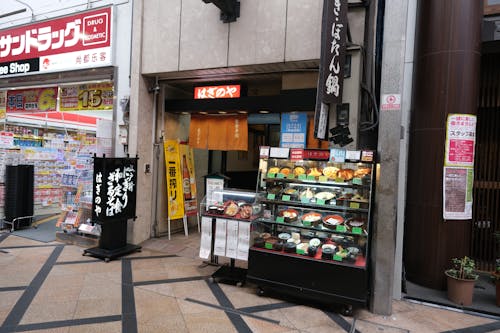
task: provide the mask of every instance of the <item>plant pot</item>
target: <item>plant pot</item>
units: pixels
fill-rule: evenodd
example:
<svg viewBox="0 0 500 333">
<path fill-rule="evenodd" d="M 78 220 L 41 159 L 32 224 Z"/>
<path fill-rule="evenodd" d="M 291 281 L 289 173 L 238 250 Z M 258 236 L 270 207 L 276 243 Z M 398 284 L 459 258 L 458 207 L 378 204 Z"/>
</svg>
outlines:
<svg viewBox="0 0 500 333">
<path fill-rule="evenodd" d="M 473 294 L 475 282 L 477 280 L 463 279 L 459 279 L 449 275 L 445 272 L 447 279 L 447 291 L 448 299 L 453 302 L 460 305 L 465 306 L 470 306 L 472 303 Z"/>
</svg>

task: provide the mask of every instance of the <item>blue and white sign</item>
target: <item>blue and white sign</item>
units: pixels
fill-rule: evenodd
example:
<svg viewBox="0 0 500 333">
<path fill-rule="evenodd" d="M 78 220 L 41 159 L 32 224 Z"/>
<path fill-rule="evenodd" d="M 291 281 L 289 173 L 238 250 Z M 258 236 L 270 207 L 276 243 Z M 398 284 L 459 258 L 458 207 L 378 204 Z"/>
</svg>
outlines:
<svg viewBox="0 0 500 333">
<path fill-rule="evenodd" d="M 281 147 L 296 148 L 306 148 L 307 126 L 307 113 L 303 112 L 292 112 L 290 113 L 283 113 L 281 120 L 281 136 L 280 145 Z"/>
</svg>

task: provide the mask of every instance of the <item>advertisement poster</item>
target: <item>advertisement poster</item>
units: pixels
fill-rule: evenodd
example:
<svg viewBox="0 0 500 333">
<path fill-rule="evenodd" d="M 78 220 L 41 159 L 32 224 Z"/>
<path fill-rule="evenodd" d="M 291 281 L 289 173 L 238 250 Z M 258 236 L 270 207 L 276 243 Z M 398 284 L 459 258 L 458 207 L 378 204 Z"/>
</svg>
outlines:
<svg viewBox="0 0 500 333">
<path fill-rule="evenodd" d="M 465 220 L 472 219 L 472 205 L 473 197 L 472 193 L 473 177 L 473 168 L 444 167 L 443 182 L 443 218 L 446 220 Z"/>
<path fill-rule="evenodd" d="M 112 64 L 111 43 L 112 33 L 111 29 L 113 20 L 111 7 L 107 7 L 34 23 L 7 29 L 0 31 L 0 38 L 2 42 L 0 48 L 0 77 L 6 77 L 26 74 L 70 70 L 85 68 L 94 68 L 98 66 L 108 66 Z"/>
<path fill-rule="evenodd" d="M 306 148 L 307 126 L 307 113 L 301 112 L 294 112 L 290 113 L 283 113 L 281 121 L 281 130 L 280 147 L 295 148 Z"/>
<path fill-rule="evenodd" d="M 197 199 L 196 182 L 194 165 L 194 161 L 193 150 L 188 145 L 180 144 L 179 147 L 181 158 L 180 158 L 182 169 L 182 187 L 184 199 L 184 205 L 185 211 L 187 216 L 196 216 L 198 211 L 197 206 Z"/>
<path fill-rule="evenodd" d="M 224 187 L 224 178 L 220 177 L 206 177 L 206 209 L 208 210 L 209 206 L 214 205 L 221 204 L 223 201 L 223 193 L 222 191 Z"/>
<path fill-rule="evenodd" d="M 7 91 L 3 90 L 0 90 L 0 120 L 2 120 L 6 118 L 6 105 L 7 95 Z"/>
<path fill-rule="evenodd" d="M 175 140 L 166 140 L 164 143 L 164 149 L 166 168 L 167 196 L 168 202 L 167 206 L 168 210 L 168 219 L 179 219 L 184 217 L 184 201 L 182 187 L 182 179 L 181 166 L 179 158 L 179 143 Z"/>
<path fill-rule="evenodd" d="M 447 119 L 446 134 L 445 166 L 473 167 L 474 161 L 475 144 L 476 136 L 476 123 L 477 119 L 475 115 L 467 114 L 449 114 Z"/>
<path fill-rule="evenodd" d="M 110 82 L 92 83 L 69 86 L 62 86 L 60 90 L 60 101 L 59 110 L 64 111 L 100 110 L 112 110 L 114 100 L 113 83 L 109 81 Z"/>
<path fill-rule="evenodd" d="M 7 91 L 7 98 L 6 113 L 21 113 L 28 112 L 26 113 L 45 112 L 54 112 L 58 110 L 56 108 L 58 92 L 58 87 L 45 87 L 41 88 L 19 89 Z"/>
</svg>

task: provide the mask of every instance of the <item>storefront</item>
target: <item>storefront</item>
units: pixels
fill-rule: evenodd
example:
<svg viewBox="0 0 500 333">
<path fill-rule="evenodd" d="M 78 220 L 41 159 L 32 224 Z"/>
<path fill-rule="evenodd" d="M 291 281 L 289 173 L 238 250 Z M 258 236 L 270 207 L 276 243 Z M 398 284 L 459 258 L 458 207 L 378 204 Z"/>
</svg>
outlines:
<svg viewBox="0 0 500 333">
<path fill-rule="evenodd" d="M 127 94 L 127 88 L 122 86 L 124 80 L 118 81 L 117 52 L 126 47 L 114 33 L 117 24 L 116 11 L 123 10 L 112 6 L 98 8 L 74 12 L 65 16 L 58 16 L 55 10 L 52 18 L 1 30 L 2 47 L 0 57 L 1 69 L 0 96 L 1 178 L 7 180 L 1 185 L 3 216 L 12 216 L 8 211 L 14 198 L 3 198 L 4 186 L 16 188 L 16 178 L 9 177 L 7 170 L 19 164 L 33 165 L 33 178 L 30 184 L 33 190 L 33 208 L 23 214 L 36 216 L 59 215 L 57 226 L 66 231 L 75 232 L 79 226 L 91 220 L 93 155 L 113 156 L 123 150 L 116 147 L 115 141 L 116 125 L 121 119 L 119 96 Z"/>
</svg>

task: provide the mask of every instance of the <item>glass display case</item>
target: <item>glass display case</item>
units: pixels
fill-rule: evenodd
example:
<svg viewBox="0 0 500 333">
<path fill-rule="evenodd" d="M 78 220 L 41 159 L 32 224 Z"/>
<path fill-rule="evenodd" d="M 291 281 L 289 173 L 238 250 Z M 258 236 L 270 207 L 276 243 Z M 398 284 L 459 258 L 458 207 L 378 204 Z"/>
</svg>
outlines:
<svg viewBox="0 0 500 333">
<path fill-rule="evenodd" d="M 311 157 L 298 159 L 284 158 L 262 158 L 260 165 L 259 190 L 261 194 L 262 216 L 254 220 L 252 231 L 252 245 L 249 252 L 248 274 L 247 279 L 257 284 L 261 293 L 272 288 L 298 296 L 313 298 L 321 302 L 345 304 L 347 309 L 352 309 L 352 305 L 365 306 L 368 300 L 368 275 L 371 205 L 373 198 L 373 187 L 375 175 L 374 152 L 357 152 L 350 160 L 332 161 L 329 151 L 312 151 Z"/>
<path fill-rule="evenodd" d="M 236 189 L 221 188 L 223 189 L 214 189 L 209 193 L 205 197 L 200 204 L 200 211 L 202 216 L 213 217 L 227 218 L 239 220 L 251 221 L 261 216 L 262 210 L 259 195 L 254 192 Z"/>
</svg>

